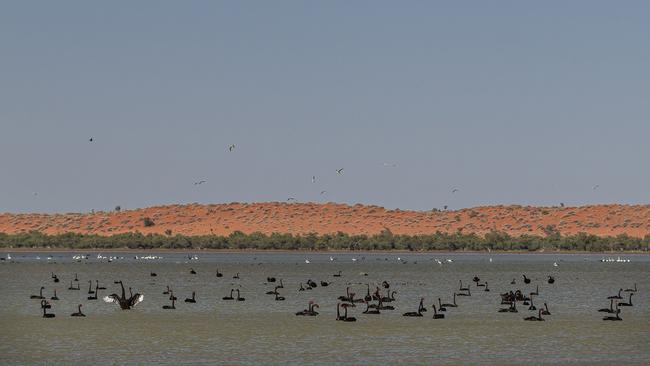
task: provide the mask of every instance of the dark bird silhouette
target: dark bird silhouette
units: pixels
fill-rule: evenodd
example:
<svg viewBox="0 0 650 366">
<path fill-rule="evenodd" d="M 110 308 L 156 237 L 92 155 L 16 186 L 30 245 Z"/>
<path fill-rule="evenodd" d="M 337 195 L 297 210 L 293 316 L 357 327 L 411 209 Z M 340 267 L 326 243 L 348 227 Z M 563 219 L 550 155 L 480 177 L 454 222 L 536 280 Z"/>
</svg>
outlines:
<svg viewBox="0 0 650 366">
<path fill-rule="evenodd" d="M 190 298 L 186 298 L 184 301 L 184 302 L 189 303 L 196 303 L 195 294 L 194 290 L 192 293 L 192 297 Z"/>
<path fill-rule="evenodd" d="M 110 295 L 104 297 L 103 300 L 108 303 L 114 303 L 119 305 L 122 310 L 126 310 L 130 309 L 138 304 L 144 300 L 144 296 L 138 293 L 134 294 L 130 293 L 130 297 L 126 298 L 125 289 L 122 281 L 118 281 L 121 287 L 121 297 L 114 293 Z M 129 288 L 129 289 L 131 293 L 131 288 Z"/>
<path fill-rule="evenodd" d="M 44 298 L 43 293 L 44 287 L 41 287 L 39 293 L 39 295 L 32 295 L 31 294 L 30 299 L 45 299 L 45 296 Z"/>
<path fill-rule="evenodd" d="M 47 304 L 46 300 L 42 300 L 41 303 L 41 305 L 43 313 L 43 318 L 54 318 L 55 316 L 55 314 L 49 313 L 46 312 L 47 307 L 45 305 Z"/>
<path fill-rule="evenodd" d="M 83 304 L 79 304 L 78 307 L 78 311 L 74 313 L 73 313 L 69 316 L 76 317 L 85 317 L 86 315 L 82 313 L 81 309 L 82 305 Z"/>
</svg>

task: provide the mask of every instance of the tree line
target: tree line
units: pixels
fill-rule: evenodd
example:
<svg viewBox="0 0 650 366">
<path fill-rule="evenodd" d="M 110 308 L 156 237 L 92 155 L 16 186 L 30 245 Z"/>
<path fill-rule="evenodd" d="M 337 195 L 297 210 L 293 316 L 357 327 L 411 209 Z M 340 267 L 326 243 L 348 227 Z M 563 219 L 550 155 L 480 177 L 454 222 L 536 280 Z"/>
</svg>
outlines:
<svg viewBox="0 0 650 366">
<path fill-rule="evenodd" d="M 387 229 L 376 235 L 350 235 L 345 233 L 296 235 L 279 233 L 267 234 L 257 232 L 249 234 L 237 231 L 227 236 L 211 235 L 188 236 L 179 234 L 171 235 L 171 231 L 161 234 L 124 233 L 106 236 L 72 233 L 49 235 L 36 231 L 14 234 L 0 233 L 0 248 L 52 248 L 85 249 L 235 249 L 245 250 L 249 249 L 268 250 L 272 249 L 291 250 L 399 250 L 422 251 L 436 250 L 447 251 L 481 251 L 485 250 L 506 251 L 521 251 L 560 250 L 598 252 L 609 251 L 648 251 L 650 247 L 650 233 L 643 238 L 632 237 L 624 234 L 616 236 L 599 236 L 583 233 L 564 236 L 555 231 L 550 230 L 545 236 L 525 235 L 515 237 L 503 232 L 494 231 L 482 236 L 471 234 L 438 232 L 424 235 L 395 235 Z"/>
</svg>

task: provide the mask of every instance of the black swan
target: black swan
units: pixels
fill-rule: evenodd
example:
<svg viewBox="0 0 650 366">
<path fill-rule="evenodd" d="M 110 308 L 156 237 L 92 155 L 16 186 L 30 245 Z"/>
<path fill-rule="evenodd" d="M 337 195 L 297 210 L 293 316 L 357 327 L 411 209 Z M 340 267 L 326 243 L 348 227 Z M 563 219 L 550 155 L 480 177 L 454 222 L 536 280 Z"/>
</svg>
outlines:
<svg viewBox="0 0 650 366">
<path fill-rule="evenodd" d="M 635 294 L 631 292 L 630 294 L 629 292 L 629 299 L 627 303 L 623 302 L 619 302 L 618 305 L 619 306 L 625 306 L 629 307 L 634 305 L 632 304 L 631 300 L 632 296 L 633 295 Z"/>
<path fill-rule="evenodd" d="M 58 298 L 56 289 L 54 289 L 54 293 L 52 297 L 49 299 L 54 300 L 59 300 L 59 298 Z"/>
<path fill-rule="evenodd" d="M 441 306 L 448 307 L 458 307 L 458 305 L 456 303 L 456 293 L 454 293 L 453 296 L 453 302 L 451 304 L 447 303 L 441 305 Z"/>
<path fill-rule="evenodd" d="M 556 281 L 555 280 L 553 276 L 548 276 L 548 280 L 546 281 L 550 284 L 552 284 Z"/>
<path fill-rule="evenodd" d="M 407 312 L 403 314 L 403 316 L 408 317 L 421 317 L 423 316 L 421 312 L 422 312 L 423 306 L 423 298 L 421 298 L 420 301 L 417 312 Z"/>
<path fill-rule="evenodd" d="M 372 309 L 369 306 L 369 305 L 368 301 L 365 301 L 366 305 L 366 309 L 363 312 L 363 314 L 380 314 L 380 311 L 376 307 Z"/>
<path fill-rule="evenodd" d="M 314 311 L 314 307 L 318 307 L 320 306 L 313 301 L 309 301 L 308 307 L 309 308 L 302 311 L 296 313 L 297 316 L 314 316 L 318 315 L 318 312 Z"/>
<path fill-rule="evenodd" d="M 119 305 L 122 310 L 126 310 L 130 309 L 138 304 L 144 300 L 144 296 L 138 293 L 134 294 L 131 293 L 131 288 L 129 288 L 130 292 L 130 297 L 126 297 L 124 286 L 122 281 L 118 281 L 121 287 L 121 297 L 114 293 L 110 295 L 104 297 L 103 300 L 108 303 L 114 303 Z M 171 300 L 174 301 L 175 297 Z"/>
<path fill-rule="evenodd" d="M 530 284 L 531 280 L 532 279 L 527 278 L 526 275 L 522 275 L 524 279 L 524 283 L 526 284 Z"/>
<path fill-rule="evenodd" d="M 98 298 L 98 293 L 99 289 L 97 284 L 93 295 L 87 297 L 87 300 L 97 300 Z"/>
<path fill-rule="evenodd" d="M 45 312 L 47 308 L 45 306 L 46 300 L 42 300 L 41 302 L 41 306 L 43 311 L 43 318 L 54 318 L 55 316 L 55 314 Z"/>
<path fill-rule="evenodd" d="M 435 304 L 432 305 L 434 312 L 433 319 L 444 319 L 445 317 L 445 315 L 444 314 L 440 314 L 437 312 Z"/>
<path fill-rule="evenodd" d="M 45 298 L 42 293 L 43 293 L 44 287 L 41 287 L 40 290 L 39 295 L 32 295 L 31 294 L 30 299 L 45 299 Z"/>
<path fill-rule="evenodd" d="M 76 317 L 85 317 L 86 315 L 82 313 L 81 309 L 82 305 L 83 304 L 79 304 L 78 307 L 78 311 L 74 313 L 73 313 L 69 316 Z"/>
<path fill-rule="evenodd" d="M 196 303 L 195 294 L 194 290 L 192 293 L 192 297 L 190 298 L 186 298 L 184 301 L 184 302 L 189 303 Z"/>
<path fill-rule="evenodd" d="M 284 301 L 285 299 L 285 297 L 279 296 L 279 293 L 276 293 L 275 296 L 275 301 Z"/>
<path fill-rule="evenodd" d="M 548 309 L 547 303 L 544 303 L 544 309 L 542 309 L 542 315 L 551 315 L 550 311 Z"/>
<path fill-rule="evenodd" d="M 190 274 L 193 274 L 194 275 L 198 273 L 192 268 L 190 268 Z"/>
<path fill-rule="evenodd" d="M 334 274 L 333 273 L 333 277 L 341 277 L 341 272 L 343 272 L 339 270 L 338 273 Z"/>
<path fill-rule="evenodd" d="M 222 298 L 222 300 L 234 300 L 233 295 L 234 289 L 231 289 L 230 294 L 231 295 Z"/>
<path fill-rule="evenodd" d="M 223 277 L 223 274 L 219 272 L 218 268 L 216 272 L 216 277 Z"/>
</svg>

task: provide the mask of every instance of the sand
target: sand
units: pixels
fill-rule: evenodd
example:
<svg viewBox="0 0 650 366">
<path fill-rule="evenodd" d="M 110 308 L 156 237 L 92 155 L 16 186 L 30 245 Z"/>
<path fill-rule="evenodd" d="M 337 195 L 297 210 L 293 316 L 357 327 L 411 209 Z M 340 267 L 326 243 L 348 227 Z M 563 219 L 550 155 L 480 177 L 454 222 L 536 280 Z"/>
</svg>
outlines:
<svg viewBox="0 0 650 366">
<path fill-rule="evenodd" d="M 493 230 L 505 232 L 513 236 L 528 235 L 545 235 L 545 229 L 550 225 L 564 236 L 583 232 L 600 236 L 613 236 L 624 234 L 635 237 L 643 237 L 650 233 L 650 205 L 596 205 L 573 207 L 487 206 L 451 211 L 426 211 L 390 210 L 378 206 L 360 205 L 305 203 L 269 203 L 248 203 L 169 205 L 114 212 L 50 214 L 20 214 L 0 213 L 0 231 L 11 234 L 34 231 L 52 234 L 71 232 L 86 234 L 111 235 L 129 232 L 194 235 L 214 234 L 227 235 L 235 231 L 248 232 L 304 234 L 312 233 L 321 234 L 341 232 L 352 234 L 376 234 L 387 228 L 395 234 L 431 234 L 437 231 L 449 233 L 461 232 L 465 234 L 474 233 L 482 235 Z M 154 222 L 154 226 L 144 227 L 144 217 L 148 217 Z"/>
</svg>

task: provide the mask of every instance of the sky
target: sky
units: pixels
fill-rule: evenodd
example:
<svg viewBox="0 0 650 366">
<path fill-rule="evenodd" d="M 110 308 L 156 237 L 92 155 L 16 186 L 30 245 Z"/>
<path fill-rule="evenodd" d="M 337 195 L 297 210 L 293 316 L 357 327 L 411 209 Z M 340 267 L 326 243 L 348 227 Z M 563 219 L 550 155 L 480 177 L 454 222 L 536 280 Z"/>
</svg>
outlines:
<svg viewBox="0 0 650 366">
<path fill-rule="evenodd" d="M 459 208 L 495 204 L 550 205 L 580 205 L 604 203 L 646 204 L 650 202 L 650 2 L 644 1 L 573 1 L 228 1 L 4 1 L 0 3 L 0 212 L 83 212 L 168 204 L 277 201 L 363 203 L 403 209 Z"/>
</svg>

